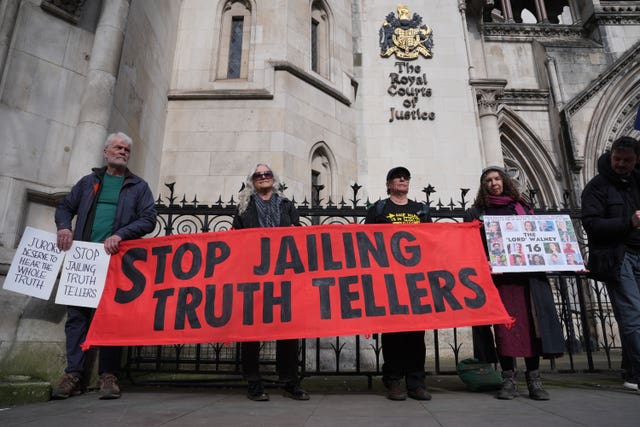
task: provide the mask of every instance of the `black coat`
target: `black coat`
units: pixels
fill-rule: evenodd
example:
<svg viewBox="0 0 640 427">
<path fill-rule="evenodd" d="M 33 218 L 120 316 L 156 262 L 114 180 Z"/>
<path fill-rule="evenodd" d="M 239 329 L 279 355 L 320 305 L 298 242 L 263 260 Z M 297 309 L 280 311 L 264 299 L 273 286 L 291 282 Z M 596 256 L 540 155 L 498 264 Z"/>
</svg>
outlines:
<svg viewBox="0 0 640 427">
<path fill-rule="evenodd" d="M 241 214 L 237 213 L 234 217 L 232 226 L 234 229 L 253 228 L 260 228 L 257 209 L 254 199 L 255 196 L 252 196 L 246 210 Z M 280 227 L 293 226 L 300 226 L 299 213 L 291 201 L 281 197 L 280 200 Z"/>
<path fill-rule="evenodd" d="M 625 242 L 632 230 L 631 217 L 638 207 L 638 191 L 637 187 L 640 182 L 640 175 L 637 170 L 633 172 L 631 177 L 623 178 L 614 173 L 611 167 L 611 153 L 604 153 L 598 160 L 598 174 L 588 183 L 582 193 L 582 223 L 588 236 L 589 248 L 589 257 L 587 265 L 590 277 L 607 282 L 617 281 L 625 247 Z"/>
</svg>

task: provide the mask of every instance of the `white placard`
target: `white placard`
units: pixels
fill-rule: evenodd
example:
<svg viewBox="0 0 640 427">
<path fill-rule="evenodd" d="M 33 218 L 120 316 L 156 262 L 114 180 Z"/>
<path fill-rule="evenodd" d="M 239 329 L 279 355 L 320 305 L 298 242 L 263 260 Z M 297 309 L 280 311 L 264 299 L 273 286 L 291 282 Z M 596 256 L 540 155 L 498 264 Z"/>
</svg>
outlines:
<svg viewBox="0 0 640 427">
<path fill-rule="evenodd" d="M 96 308 L 101 298 L 105 283 L 110 257 L 105 251 L 103 243 L 96 243 L 80 241 L 74 241 L 70 249 L 66 252 L 62 266 L 61 275 L 55 302 L 59 304 Z"/>
<path fill-rule="evenodd" d="M 483 220 L 486 240 L 493 272 L 564 271 L 579 271 L 585 269 L 573 225 L 568 215 L 520 215 L 516 216 L 485 216 Z"/>
<path fill-rule="evenodd" d="M 57 247 L 57 238 L 56 234 L 30 227 L 26 227 L 3 285 L 4 289 L 42 299 L 48 300 L 53 289 L 64 255 Z"/>
</svg>

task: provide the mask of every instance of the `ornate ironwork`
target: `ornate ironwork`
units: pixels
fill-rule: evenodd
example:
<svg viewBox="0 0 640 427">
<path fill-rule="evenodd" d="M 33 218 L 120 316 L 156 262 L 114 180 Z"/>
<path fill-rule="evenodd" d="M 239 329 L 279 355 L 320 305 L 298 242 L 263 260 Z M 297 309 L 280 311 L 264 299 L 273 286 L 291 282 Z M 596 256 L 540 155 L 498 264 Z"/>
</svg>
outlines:
<svg viewBox="0 0 640 427">
<path fill-rule="evenodd" d="M 614 359 L 619 357 L 620 341 L 610 302 L 602 284 L 572 273 L 548 274 L 554 292 L 556 305 L 565 335 L 567 357 L 551 363 L 549 369 L 573 371 L 577 370 L 590 371 L 612 368 Z M 156 378 L 163 373 L 169 374 L 172 382 L 176 373 L 202 373 L 190 382 L 240 381 L 239 344 L 219 343 L 203 343 L 195 345 L 131 347 L 128 352 L 127 365 L 132 380 L 136 381 L 136 373 L 153 372 Z M 366 376 L 370 386 L 373 376 L 381 375 L 381 347 L 378 335 L 364 335 L 303 340 L 300 356 L 302 376 L 353 375 Z M 230 229 L 238 205 L 232 196 L 225 203 L 221 195 L 213 205 L 200 203 L 197 196 L 175 196 L 173 182 L 166 185 L 169 194 L 158 197 L 156 204 L 158 215 L 154 236 L 196 232 L 221 231 Z M 351 194 L 336 204 L 330 198 L 325 202 L 315 197 L 296 204 L 304 225 L 363 223 L 370 200 L 363 201 L 359 195 L 362 187 L 355 182 L 351 187 Z M 428 371 L 435 373 L 454 373 L 457 362 L 472 350 L 469 328 L 428 331 Z M 462 188 L 459 195 L 447 202 L 432 200 L 436 190 L 431 184 L 421 190 L 435 222 L 460 222 L 470 202 L 467 198 L 469 189 Z M 561 207 L 537 206 L 536 190 L 530 190 L 528 194 L 536 214 L 566 214 L 571 216 L 584 257 L 586 253 L 586 237 L 579 220 L 580 210 L 571 208 L 567 189 Z M 275 343 L 264 342 L 261 362 L 265 371 L 275 370 Z"/>
</svg>

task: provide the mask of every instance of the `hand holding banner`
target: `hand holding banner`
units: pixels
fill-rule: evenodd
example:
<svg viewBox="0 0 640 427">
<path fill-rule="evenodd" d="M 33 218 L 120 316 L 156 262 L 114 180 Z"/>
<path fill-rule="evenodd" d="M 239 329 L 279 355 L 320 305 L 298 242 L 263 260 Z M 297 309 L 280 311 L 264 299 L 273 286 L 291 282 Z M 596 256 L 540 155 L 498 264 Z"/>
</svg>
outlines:
<svg viewBox="0 0 640 427">
<path fill-rule="evenodd" d="M 432 224 L 334 225 L 248 229 L 123 241 L 118 253 L 112 256 L 102 301 L 97 309 L 83 348 L 99 345 L 138 345 L 246 341 L 316 337 L 444 328 L 510 322 L 493 283 L 476 223 L 456 224 Z"/>
</svg>

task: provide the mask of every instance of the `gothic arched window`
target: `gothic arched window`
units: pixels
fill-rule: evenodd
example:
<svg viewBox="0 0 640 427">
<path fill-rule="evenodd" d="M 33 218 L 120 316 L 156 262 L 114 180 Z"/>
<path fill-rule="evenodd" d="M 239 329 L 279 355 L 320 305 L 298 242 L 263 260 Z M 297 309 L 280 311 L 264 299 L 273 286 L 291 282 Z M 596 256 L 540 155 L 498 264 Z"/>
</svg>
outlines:
<svg viewBox="0 0 640 427">
<path fill-rule="evenodd" d="M 240 0 L 229 0 L 224 6 L 222 15 L 220 41 L 220 47 L 218 53 L 218 60 L 217 79 L 246 79 L 248 75 L 249 59 L 249 48 L 251 36 L 251 6 L 248 1 Z"/>
<path fill-rule="evenodd" d="M 311 35 L 310 33 L 311 44 L 310 48 L 311 54 L 311 69 L 324 77 L 329 78 L 329 21 L 326 6 L 322 0 L 316 0 L 312 2 L 311 13 Z"/>
<path fill-rule="evenodd" d="M 502 0 L 494 2 L 493 7 L 486 7 L 484 14 L 484 18 L 485 22 L 523 23 L 528 24 L 542 23 L 563 24 L 573 24 L 573 19 L 571 9 L 570 0 Z"/>
<path fill-rule="evenodd" d="M 311 155 L 311 175 L 312 203 L 314 206 L 318 205 L 322 202 L 326 203 L 332 197 L 333 177 L 334 168 L 332 167 L 333 157 L 327 145 L 323 142 L 319 142 L 312 148 Z"/>
</svg>

